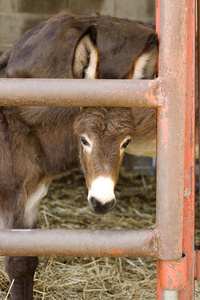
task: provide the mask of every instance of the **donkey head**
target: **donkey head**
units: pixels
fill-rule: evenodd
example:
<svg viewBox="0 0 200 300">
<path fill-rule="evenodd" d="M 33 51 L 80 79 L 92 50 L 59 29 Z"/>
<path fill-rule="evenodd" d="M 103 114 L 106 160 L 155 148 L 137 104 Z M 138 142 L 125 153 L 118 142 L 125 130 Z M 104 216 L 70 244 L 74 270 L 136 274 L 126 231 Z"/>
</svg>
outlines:
<svg viewBox="0 0 200 300">
<path fill-rule="evenodd" d="M 89 204 L 93 212 L 97 214 L 104 214 L 114 207 L 116 201 L 114 191 L 115 186 L 117 182 L 120 168 L 125 150 L 136 132 L 136 126 L 131 108 L 113 108 L 88 107 L 82 108 L 76 119 L 74 125 L 74 130 L 78 140 L 80 162 L 85 176 L 86 184 L 89 190 L 88 197 Z M 77 45 L 72 66 L 74 77 L 79 78 L 88 78 L 93 79 L 98 78 L 98 51 L 96 43 L 96 33 L 95 28 L 91 27 L 81 39 Z M 151 39 L 152 48 L 148 44 L 141 50 L 141 54 L 123 77 L 130 79 L 149 78 L 154 76 L 156 68 L 157 50 L 154 39 Z"/>
<path fill-rule="evenodd" d="M 107 213 L 115 204 L 114 188 L 117 182 L 120 168 L 125 149 L 127 147 L 136 131 L 136 127 L 133 116 L 129 108 L 85 108 L 77 117 L 75 124 L 75 131 L 79 141 L 79 152 L 80 160 L 85 176 L 87 186 L 89 191 L 88 200 L 91 208 L 94 213 L 101 214 Z"/>
</svg>

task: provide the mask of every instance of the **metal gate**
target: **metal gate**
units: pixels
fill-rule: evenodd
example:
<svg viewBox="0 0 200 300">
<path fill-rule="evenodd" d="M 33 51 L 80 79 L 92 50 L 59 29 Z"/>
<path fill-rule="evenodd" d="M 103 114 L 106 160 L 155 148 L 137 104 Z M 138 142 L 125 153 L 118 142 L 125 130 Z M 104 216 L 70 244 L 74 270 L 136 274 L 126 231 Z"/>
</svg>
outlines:
<svg viewBox="0 0 200 300">
<path fill-rule="evenodd" d="M 86 256 L 101 257 L 106 256 L 137 257 L 157 257 L 157 300 L 178 299 L 184 300 L 194 299 L 194 278 L 200 279 L 200 271 L 198 264 L 200 252 L 194 248 L 194 172 L 195 160 L 194 155 L 195 95 L 195 0 L 156 0 L 156 22 L 160 40 L 158 76 L 155 80 L 98 80 L 92 81 L 88 80 L 38 79 L 0 79 L 0 105 L 75 106 L 119 106 L 128 107 L 136 105 L 141 106 L 157 107 L 157 191 L 156 214 L 156 225 L 155 229 L 121 231 L 117 230 L 92 231 L 88 230 L 4 230 L 0 231 L 0 255 L 41 256 Z"/>
</svg>

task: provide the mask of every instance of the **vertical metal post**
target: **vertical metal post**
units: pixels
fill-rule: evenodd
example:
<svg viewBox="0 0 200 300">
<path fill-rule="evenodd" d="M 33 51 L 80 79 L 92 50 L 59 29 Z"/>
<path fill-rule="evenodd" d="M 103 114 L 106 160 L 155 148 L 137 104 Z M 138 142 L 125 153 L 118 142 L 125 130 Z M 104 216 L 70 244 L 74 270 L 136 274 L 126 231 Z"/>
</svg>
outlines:
<svg viewBox="0 0 200 300">
<path fill-rule="evenodd" d="M 161 260 L 157 259 L 156 272 L 157 276 L 156 285 L 157 285 L 156 289 L 157 299 L 159 300 L 163 300 L 163 289 L 161 288 L 160 281 L 160 261 Z M 159 39 L 160 37 L 160 0 L 156 0 L 155 3 L 155 7 L 156 25 L 156 31 L 158 35 Z M 159 77 L 159 65 L 158 67 L 159 62 L 157 62 L 157 71 Z M 157 164 L 156 165 L 157 167 Z"/>
<path fill-rule="evenodd" d="M 194 84 L 195 80 L 194 73 L 195 60 L 194 51 L 195 44 L 194 43 L 195 34 L 194 30 L 195 22 L 195 0 L 157 0 L 157 13 L 159 11 L 157 18 L 158 25 L 160 28 L 160 59 L 159 63 L 160 93 L 163 105 L 158 110 L 158 144 L 157 167 L 157 197 L 156 228 L 159 242 L 158 249 L 158 258 L 157 270 L 158 278 L 157 299 L 162 300 L 193 300 L 194 298 L 194 145 L 194 113 L 195 109 L 194 98 Z M 171 267 L 171 261 L 181 259 L 183 250 L 187 255 L 187 263 L 188 267 L 187 276 L 187 285 L 185 291 L 170 290 L 166 289 L 162 290 L 160 286 L 160 264 L 168 260 Z M 184 229 L 182 236 L 183 222 L 183 210 L 184 146 L 186 145 L 185 159 L 184 222 Z M 186 93 L 187 95 L 186 144 L 185 141 L 185 111 Z M 186 73 L 187 75 L 187 86 L 186 83 Z M 189 25 L 187 28 L 187 19 Z M 162 20 L 161 24 L 158 19 Z"/>
<path fill-rule="evenodd" d="M 156 21 L 163 20 L 158 24 L 160 41 L 159 76 L 161 79 L 161 92 L 163 99 L 164 106 L 158 109 L 158 115 L 157 173 L 157 191 L 156 224 L 158 231 L 160 244 L 159 245 L 159 251 L 157 265 L 157 299 L 162 300 L 178 300 L 178 290 L 165 290 L 162 292 L 160 285 L 160 268 L 162 260 L 176 260 L 182 257 L 182 238 L 183 218 L 184 156 L 185 116 L 186 88 L 186 73 L 187 67 L 186 63 L 187 45 L 187 0 L 181 0 L 177 1 L 169 0 L 158 0 L 156 5 L 157 9 L 157 16 Z"/>
<path fill-rule="evenodd" d="M 166 260 L 175 260 L 182 257 L 182 237 L 183 215 L 184 162 L 185 134 L 185 113 L 186 91 L 186 73 L 187 67 L 186 63 L 187 45 L 187 0 L 162 0 L 160 4 L 160 31 L 159 76 L 161 80 L 160 90 L 163 101 L 163 106 L 158 109 L 158 143 L 157 147 L 158 151 L 157 156 L 157 198 L 156 221 L 159 237 L 159 249 L 158 258 Z"/>
<path fill-rule="evenodd" d="M 194 290 L 194 278 L 195 256 L 194 243 L 195 225 L 194 227 L 195 219 L 195 150 L 195 89 L 195 29 L 196 25 L 195 23 L 196 5 L 195 0 L 188 0 L 188 17 L 187 60 L 187 77 L 186 86 L 187 90 L 186 107 L 186 124 L 185 131 L 186 129 L 185 148 L 185 156 L 184 195 L 184 207 L 183 230 L 183 251 L 186 255 L 187 259 L 187 272 L 186 285 L 185 289 L 179 292 L 179 300 L 191 300 L 195 299 Z"/>
<path fill-rule="evenodd" d="M 197 45 L 198 49 L 197 53 L 198 61 L 197 63 L 198 67 L 198 115 L 200 115 L 200 94 L 199 90 L 200 86 L 200 1 L 198 0 L 197 1 Z M 198 142 L 200 142 L 200 122 L 198 122 Z M 200 196 L 199 198 L 199 215 L 200 213 Z M 199 176 L 200 174 L 200 162 L 199 164 Z M 199 187 L 200 185 L 200 175 L 199 177 Z M 200 152 L 200 146 L 199 147 L 199 154 Z M 200 225 L 200 219 L 199 220 L 199 227 Z M 200 145 L 200 143 L 198 144 Z M 200 216 L 198 217 L 200 218 Z M 200 155 L 199 156 L 200 158 Z"/>
</svg>

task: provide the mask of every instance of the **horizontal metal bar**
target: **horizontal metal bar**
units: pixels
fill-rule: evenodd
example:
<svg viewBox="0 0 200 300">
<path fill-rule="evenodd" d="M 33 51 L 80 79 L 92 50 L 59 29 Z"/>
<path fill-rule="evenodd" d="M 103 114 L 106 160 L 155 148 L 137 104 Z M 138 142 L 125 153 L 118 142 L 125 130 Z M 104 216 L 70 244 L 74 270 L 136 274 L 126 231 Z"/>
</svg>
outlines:
<svg viewBox="0 0 200 300">
<path fill-rule="evenodd" d="M 155 241 L 154 232 L 150 230 L 85 230 L 45 229 L 47 230 L 0 230 L 0 255 L 7 256 L 61 256 L 92 257 L 153 257 L 155 254 Z"/>
<path fill-rule="evenodd" d="M 159 79 L 151 80 L 105 80 L 59 79 L 4 79 L 6 78 L 0 79 L 0 106 L 17 106 L 21 105 L 42 106 L 111 106 L 116 106 L 130 107 L 135 105 L 140 106 L 145 106 L 156 107 L 161 106 L 161 101 L 158 100 L 158 95 Z"/>
</svg>

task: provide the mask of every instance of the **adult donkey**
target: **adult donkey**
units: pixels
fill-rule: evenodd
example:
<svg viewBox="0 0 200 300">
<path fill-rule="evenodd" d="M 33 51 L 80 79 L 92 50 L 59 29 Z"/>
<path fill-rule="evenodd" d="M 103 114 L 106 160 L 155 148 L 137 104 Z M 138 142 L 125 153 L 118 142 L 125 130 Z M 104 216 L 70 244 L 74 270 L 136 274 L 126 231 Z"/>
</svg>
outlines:
<svg viewBox="0 0 200 300">
<path fill-rule="evenodd" d="M 115 204 L 114 188 L 117 181 L 124 152 L 128 144 L 132 152 L 137 153 L 141 146 L 155 138 L 156 124 L 155 109 L 125 108 L 102 108 L 54 107 L 0 107 L 0 153 L 1 157 L 0 174 L 0 228 L 36 228 L 38 211 L 41 200 L 47 192 L 49 186 L 53 178 L 60 176 L 81 166 L 83 170 L 89 192 L 88 200 L 93 213 L 106 214 Z M 95 15 L 80 16 L 65 14 L 53 17 L 35 27 L 26 33 L 14 44 L 13 48 L 0 58 L 0 69 L 7 66 L 6 73 L 8 77 L 67 78 L 127 78 L 137 79 L 153 78 L 155 74 L 158 48 L 157 36 L 151 26 L 138 22 Z M 10 280 L 14 280 L 11 296 L 12 300 L 32 299 L 33 289 L 33 277 L 38 261 L 36 257 L 6 257 L 6 267 Z"/>
</svg>

